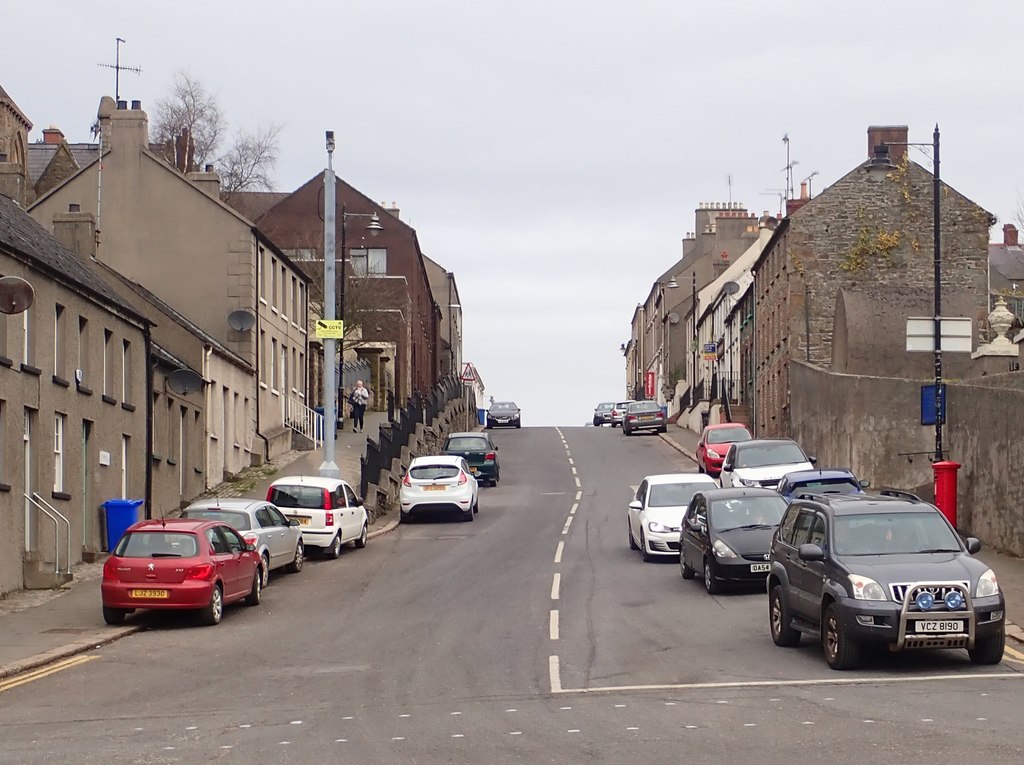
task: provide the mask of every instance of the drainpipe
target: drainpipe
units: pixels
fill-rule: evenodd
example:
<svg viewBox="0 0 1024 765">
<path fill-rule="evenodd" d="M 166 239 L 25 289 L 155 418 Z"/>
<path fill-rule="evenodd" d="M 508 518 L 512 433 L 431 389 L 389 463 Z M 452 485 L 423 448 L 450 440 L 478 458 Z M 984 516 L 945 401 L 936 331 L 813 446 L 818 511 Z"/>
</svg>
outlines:
<svg viewBox="0 0 1024 765">
<path fill-rule="evenodd" d="M 150 325 L 147 321 L 143 326 L 146 371 L 145 380 L 145 415 L 146 419 L 145 432 L 146 449 L 145 454 L 145 486 L 144 493 L 145 515 L 146 519 L 152 519 L 152 494 L 153 472 L 152 462 L 153 446 L 153 391 L 154 387 L 153 382 L 152 343 Z"/>
<path fill-rule="evenodd" d="M 255 410 L 256 418 L 255 429 L 256 435 L 264 442 L 264 461 L 269 463 L 269 441 L 261 431 L 260 381 L 261 357 L 260 328 L 261 322 L 259 310 L 259 286 L 262 282 L 262 275 L 259 271 L 261 260 L 257 254 L 257 273 L 254 310 L 257 320 L 254 328 L 253 341 L 255 348 Z M 259 244 L 257 239 L 257 249 Z"/>
<path fill-rule="evenodd" d="M 205 443 L 205 470 L 203 484 L 206 489 L 214 488 L 211 482 L 211 466 L 212 462 L 210 444 L 207 434 L 210 429 L 210 422 L 213 402 L 209 360 L 212 353 L 212 345 L 204 345 L 204 351 L 202 359 L 202 375 L 204 383 L 205 427 L 204 439 Z"/>
</svg>

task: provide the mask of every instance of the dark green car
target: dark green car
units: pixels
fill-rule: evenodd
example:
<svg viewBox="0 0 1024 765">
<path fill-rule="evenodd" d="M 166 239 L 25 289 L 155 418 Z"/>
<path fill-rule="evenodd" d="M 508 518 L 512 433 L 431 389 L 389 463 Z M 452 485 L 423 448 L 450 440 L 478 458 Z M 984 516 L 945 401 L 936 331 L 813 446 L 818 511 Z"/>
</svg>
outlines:
<svg viewBox="0 0 1024 765">
<path fill-rule="evenodd" d="M 488 434 L 479 432 L 450 433 L 442 450 L 442 454 L 464 457 L 477 480 L 495 487 L 500 479 L 500 470 L 497 454 L 497 447 L 491 440 Z"/>
</svg>

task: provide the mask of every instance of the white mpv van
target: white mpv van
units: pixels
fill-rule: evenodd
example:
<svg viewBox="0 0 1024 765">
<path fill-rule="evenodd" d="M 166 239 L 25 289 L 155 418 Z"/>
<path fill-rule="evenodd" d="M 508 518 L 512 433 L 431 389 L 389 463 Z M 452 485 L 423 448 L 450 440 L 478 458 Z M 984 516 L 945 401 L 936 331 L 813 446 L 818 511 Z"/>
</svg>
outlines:
<svg viewBox="0 0 1024 765">
<path fill-rule="evenodd" d="M 331 558 L 338 558 L 342 545 L 351 541 L 358 550 L 366 546 L 368 531 L 368 518 L 362 500 L 344 480 L 315 476 L 287 476 L 275 480 L 268 489 L 267 500 L 275 505 L 288 517 L 297 520 L 306 549 L 318 548 Z"/>
</svg>

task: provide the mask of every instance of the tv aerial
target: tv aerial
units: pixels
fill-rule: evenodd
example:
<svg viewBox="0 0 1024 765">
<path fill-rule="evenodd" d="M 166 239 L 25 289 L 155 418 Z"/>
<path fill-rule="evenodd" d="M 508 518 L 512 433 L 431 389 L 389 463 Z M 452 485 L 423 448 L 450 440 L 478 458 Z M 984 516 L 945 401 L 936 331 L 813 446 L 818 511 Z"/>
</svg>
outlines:
<svg viewBox="0 0 1024 765">
<path fill-rule="evenodd" d="M 238 331 L 245 332 L 253 328 L 255 324 L 256 318 L 249 310 L 243 309 L 239 309 L 229 313 L 227 320 L 230 327 Z"/>
<path fill-rule="evenodd" d="M 11 315 L 22 313 L 32 305 L 34 300 L 34 290 L 30 283 L 18 276 L 5 276 L 0 278 L 0 313 Z"/>
<path fill-rule="evenodd" d="M 188 368 L 179 368 L 172 372 L 166 377 L 165 382 L 166 387 L 175 393 L 183 396 L 200 389 L 203 384 L 202 377 L 194 371 Z"/>
</svg>

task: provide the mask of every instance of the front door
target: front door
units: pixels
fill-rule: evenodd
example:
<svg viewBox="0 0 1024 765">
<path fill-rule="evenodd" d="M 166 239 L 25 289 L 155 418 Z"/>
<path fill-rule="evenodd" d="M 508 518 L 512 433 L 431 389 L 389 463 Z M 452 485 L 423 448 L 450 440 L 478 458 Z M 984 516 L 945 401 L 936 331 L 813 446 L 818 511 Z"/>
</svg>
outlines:
<svg viewBox="0 0 1024 765">
<path fill-rule="evenodd" d="M 23 477 L 24 494 L 28 496 L 24 500 L 24 546 L 25 552 L 32 552 L 34 548 L 34 507 L 28 498 L 32 496 L 34 491 L 33 470 L 34 466 L 32 457 L 33 451 L 32 439 L 33 431 L 34 410 L 27 408 L 24 411 L 23 436 L 23 464 L 24 468 Z"/>
<path fill-rule="evenodd" d="M 91 487 L 91 464 L 90 443 L 92 422 L 88 420 L 82 420 L 82 452 L 81 459 L 82 467 L 81 476 L 82 516 L 83 520 L 82 535 L 82 541 L 83 547 L 89 550 L 100 550 L 98 543 L 94 545 L 91 536 L 93 532 L 89 525 L 89 520 L 91 516 L 91 504 L 92 500 Z"/>
</svg>

